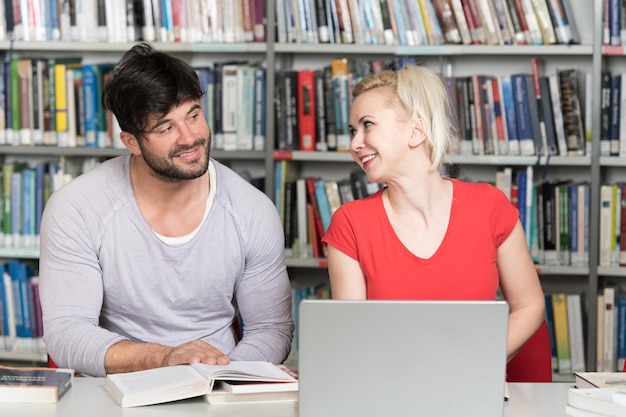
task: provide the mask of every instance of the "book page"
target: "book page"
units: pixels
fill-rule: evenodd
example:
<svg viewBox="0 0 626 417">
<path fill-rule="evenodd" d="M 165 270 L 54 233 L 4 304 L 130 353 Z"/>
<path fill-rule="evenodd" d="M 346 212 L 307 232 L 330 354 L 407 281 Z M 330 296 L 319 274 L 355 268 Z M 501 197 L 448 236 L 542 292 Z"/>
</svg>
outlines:
<svg viewBox="0 0 626 417">
<path fill-rule="evenodd" d="M 226 365 L 212 365 L 197 363 L 191 365 L 196 371 L 208 379 L 227 380 L 246 381 L 289 382 L 297 380 L 272 363 L 260 361 L 233 361 Z"/>
<path fill-rule="evenodd" d="M 112 374 L 107 377 L 125 394 L 154 391 L 155 390 L 163 391 L 169 387 L 190 385 L 204 379 L 192 367 L 185 365 L 179 365 L 152 369 L 144 371 L 133 372 L 117 374 Z"/>
</svg>

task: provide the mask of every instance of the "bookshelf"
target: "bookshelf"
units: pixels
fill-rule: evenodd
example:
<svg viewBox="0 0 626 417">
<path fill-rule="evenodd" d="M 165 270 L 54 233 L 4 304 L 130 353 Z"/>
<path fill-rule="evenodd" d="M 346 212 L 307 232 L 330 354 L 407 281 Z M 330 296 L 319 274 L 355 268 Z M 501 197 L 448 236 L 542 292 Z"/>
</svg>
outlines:
<svg viewBox="0 0 626 417">
<path fill-rule="evenodd" d="M 229 162 L 236 168 L 250 169 L 265 176 L 267 195 L 274 199 L 275 161 L 288 160 L 298 165 L 301 175 L 317 175 L 330 179 L 340 179 L 357 166 L 346 152 L 311 152 L 278 150 L 273 143 L 279 129 L 275 122 L 274 89 L 278 72 L 283 69 L 316 69 L 328 64 L 332 58 L 343 57 L 354 60 L 369 58 L 390 59 L 416 55 L 422 63 L 445 75 L 464 76 L 487 72 L 497 75 L 510 74 L 516 71 L 530 72 L 530 59 L 537 56 L 545 61 L 545 74 L 551 74 L 559 68 L 574 67 L 593 74 L 592 94 L 596 100 L 601 89 L 599 73 L 606 68 L 625 68 L 626 56 L 623 47 L 602 47 L 602 0 L 569 0 L 581 43 L 570 45 L 447 45 L 425 46 L 322 44 L 280 43 L 274 30 L 266 30 L 266 42 L 240 43 L 190 43 L 156 42 L 155 48 L 181 56 L 196 65 L 231 59 L 255 60 L 265 63 L 267 92 L 266 106 L 266 149 L 262 151 L 212 151 L 212 156 L 219 160 Z M 585 267 L 553 266 L 537 265 L 545 291 L 564 291 L 584 293 L 586 340 L 585 350 L 587 367 L 593 370 L 596 359 L 596 336 L 597 332 L 596 295 L 606 280 L 618 280 L 626 275 L 626 268 L 599 267 L 599 187 L 602 182 L 618 178 L 626 167 L 626 158 L 600 157 L 600 121 L 597 101 L 593 105 L 591 152 L 583 156 L 553 156 L 549 158 L 532 156 L 450 155 L 447 163 L 460 166 L 463 177 L 484 181 L 493 181 L 497 170 L 503 167 L 521 168 L 534 165 L 537 173 L 547 170 L 549 177 L 569 177 L 579 180 L 589 179 L 591 185 L 589 243 L 589 265 Z M 85 62 L 115 62 L 131 45 L 124 42 L 74 42 L 58 41 L 48 42 L 0 41 L 0 51 L 26 57 L 44 56 L 81 56 Z M 0 160 L 19 158 L 38 159 L 42 158 L 79 160 L 83 158 L 109 158 L 126 152 L 118 149 L 0 146 Z M 326 279 L 325 259 L 287 258 L 286 262 L 295 283 Z M 0 258 L 37 259 L 37 251 L 0 249 Z M 276 5 L 279 0 L 267 0 L 266 5 L 266 28 L 274 28 L 277 22 Z M 0 361 L 6 357 L 0 351 Z M 19 359 L 19 355 L 7 359 Z"/>
</svg>

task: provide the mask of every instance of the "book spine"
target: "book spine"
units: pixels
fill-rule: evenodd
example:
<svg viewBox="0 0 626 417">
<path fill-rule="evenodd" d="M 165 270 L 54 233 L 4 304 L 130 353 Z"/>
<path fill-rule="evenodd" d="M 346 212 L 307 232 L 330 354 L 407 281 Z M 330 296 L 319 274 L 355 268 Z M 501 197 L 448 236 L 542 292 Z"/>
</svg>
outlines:
<svg viewBox="0 0 626 417">
<path fill-rule="evenodd" d="M 297 101 L 298 117 L 299 139 L 299 149 L 303 151 L 314 151 L 316 147 L 316 123 L 315 113 L 316 109 L 315 84 L 314 70 L 299 70 L 297 73 L 297 84 L 298 90 Z"/>
<path fill-rule="evenodd" d="M 569 329 L 567 319 L 567 306 L 566 295 L 561 293 L 552 294 L 552 301 L 554 321 L 555 339 L 557 354 L 558 370 L 559 374 L 568 374 L 572 373 L 571 355 L 569 344 Z"/>
<path fill-rule="evenodd" d="M 254 146 L 254 150 L 259 151 L 264 151 L 266 147 L 266 96 L 267 92 L 266 85 L 266 72 L 264 68 L 256 68 L 254 71 L 255 78 L 254 97 L 255 104 L 254 115 L 254 135 L 253 140 Z"/>
<path fill-rule="evenodd" d="M 254 118 L 254 108 L 255 104 L 254 100 L 255 80 L 254 68 L 247 65 L 241 65 L 237 67 L 237 104 L 238 112 L 236 120 L 236 150 L 253 150 L 254 146 L 253 140 L 254 130 L 253 124 Z"/>
</svg>

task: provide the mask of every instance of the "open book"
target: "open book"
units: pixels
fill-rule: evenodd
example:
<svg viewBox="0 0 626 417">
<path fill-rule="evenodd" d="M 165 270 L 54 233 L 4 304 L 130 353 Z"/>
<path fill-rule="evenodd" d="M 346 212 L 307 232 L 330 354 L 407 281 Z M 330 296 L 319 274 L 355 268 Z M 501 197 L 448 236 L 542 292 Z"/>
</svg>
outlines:
<svg viewBox="0 0 626 417">
<path fill-rule="evenodd" d="M 576 388 L 614 388 L 618 387 L 623 389 L 626 388 L 626 373 L 622 372 L 574 372 L 575 380 L 575 384 Z"/>
<path fill-rule="evenodd" d="M 215 381 L 245 381 L 249 382 L 285 384 L 285 391 L 293 391 L 294 385 L 297 393 L 297 379 L 278 366 L 268 362 L 254 361 L 233 361 L 228 365 L 209 365 L 199 363 L 195 364 L 171 366 L 141 371 L 108 375 L 105 381 L 104 388 L 122 407 L 131 407 L 162 403 L 194 397 L 206 395 L 207 401 L 212 402 L 209 395 L 213 390 Z M 228 401 L 223 400 L 224 396 L 214 395 L 215 402 L 234 402 L 234 400 Z M 275 394 L 257 390 L 253 392 L 270 396 Z M 257 395 L 254 400 L 261 400 L 262 395 Z M 220 387 L 220 392 L 227 392 L 224 387 Z M 266 384 L 259 384 L 260 388 Z"/>
</svg>

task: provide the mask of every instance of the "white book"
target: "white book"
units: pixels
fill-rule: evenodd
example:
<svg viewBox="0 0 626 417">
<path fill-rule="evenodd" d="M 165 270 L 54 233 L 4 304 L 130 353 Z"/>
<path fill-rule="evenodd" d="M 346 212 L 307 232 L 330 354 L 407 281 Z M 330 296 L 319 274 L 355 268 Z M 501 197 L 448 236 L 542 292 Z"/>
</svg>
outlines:
<svg viewBox="0 0 626 417">
<path fill-rule="evenodd" d="M 561 106 L 561 96 L 558 77 L 556 74 L 548 75 L 550 90 L 550 96 L 552 105 L 553 121 L 559 154 L 561 156 L 568 156 L 566 136 L 564 125 L 564 119 Z"/>
<path fill-rule="evenodd" d="M 68 68 L 66 71 L 66 83 L 67 117 L 67 130 L 66 135 L 67 143 L 63 146 L 72 147 L 77 147 L 76 114 L 75 90 L 74 81 L 74 69 Z"/>
<path fill-rule="evenodd" d="M 523 9 L 527 24 L 532 44 L 544 44 L 543 39 L 539 25 L 531 0 L 521 0 L 522 8 Z"/>
<path fill-rule="evenodd" d="M 237 139 L 236 150 L 252 150 L 254 146 L 253 142 L 254 120 L 254 110 L 255 104 L 254 100 L 255 84 L 255 68 L 245 65 L 240 65 L 237 69 L 237 94 L 238 105 L 237 103 L 238 112 L 236 120 L 236 135 Z"/>
<path fill-rule="evenodd" d="M 567 301 L 568 322 L 570 341 L 570 350 L 572 369 L 574 372 L 585 371 L 585 353 L 583 331 L 583 326 L 581 306 L 581 299 L 580 294 L 567 294 Z"/>
<path fill-rule="evenodd" d="M 239 102 L 238 81 L 237 76 L 238 64 L 229 64 L 222 67 L 222 122 L 223 144 L 223 150 L 228 151 L 237 150 L 237 119 L 239 115 L 239 111 L 238 106 Z"/>
<path fill-rule="evenodd" d="M 313 253 L 310 253 L 310 245 L 308 239 L 308 222 L 307 199 L 306 180 L 303 178 L 298 178 L 296 181 L 297 226 L 298 233 L 299 255 L 300 258 L 308 258 Z"/>
<path fill-rule="evenodd" d="M 152 0 L 143 0 L 143 10 L 144 24 L 142 28 L 142 36 L 144 40 L 148 42 L 152 42 L 156 41 L 156 34 L 154 20 L 154 15 L 152 5 Z"/>
</svg>

